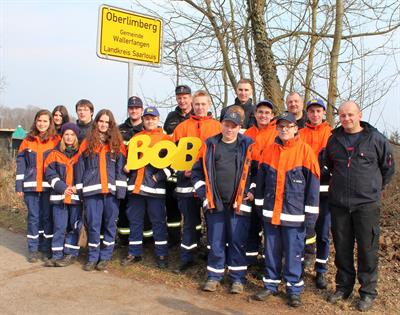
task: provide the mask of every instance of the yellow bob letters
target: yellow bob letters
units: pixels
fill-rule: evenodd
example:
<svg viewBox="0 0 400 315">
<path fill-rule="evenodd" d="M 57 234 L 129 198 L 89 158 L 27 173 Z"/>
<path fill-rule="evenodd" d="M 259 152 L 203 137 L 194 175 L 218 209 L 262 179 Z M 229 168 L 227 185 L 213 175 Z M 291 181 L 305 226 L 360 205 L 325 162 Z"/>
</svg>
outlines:
<svg viewBox="0 0 400 315">
<path fill-rule="evenodd" d="M 163 140 L 150 147 L 151 139 L 149 135 L 140 135 L 132 138 L 129 143 L 128 150 L 127 168 L 131 170 L 136 170 L 150 164 L 155 167 L 161 169 L 170 166 L 174 169 L 181 171 L 190 170 L 195 162 L 202 144 L 202 141 L 196 137 L 185 137 L 180 139 L 177 146 L 171 141 L 167 140 Z M 167 154 L 163 157 L 158 156 L 161 150 L 166 150 Z"/>
</svg>

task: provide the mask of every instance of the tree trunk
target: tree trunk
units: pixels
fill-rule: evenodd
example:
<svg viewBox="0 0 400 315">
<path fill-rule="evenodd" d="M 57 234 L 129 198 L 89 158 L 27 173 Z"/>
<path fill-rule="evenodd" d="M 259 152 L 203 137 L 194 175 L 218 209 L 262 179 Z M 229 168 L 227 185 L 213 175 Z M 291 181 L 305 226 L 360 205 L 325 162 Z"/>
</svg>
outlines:
<svg viewBox="0 0 400 315">
<path fill-rule="evenodd" d="M 330 54 L 331 58 L 330 63 L 330 71 L 329 80 L 327 112 L 327 120 L 333 127 L 334 123 L 334 112 L 335 104 L 337 96 L 337 84 L 338 62 L 340 50 L 340 46 L 342 37 L 343 17 L 344 15 L 343 0 L 336 0 L 336 7 L 335 28 L 334 39 L 332 49 Z"/>
<path fill-rule="evenodd" d="M 266 32 L 266 25 L 264 16 L 265 0 L 247 0 L 249 14 L 251 19 L 252 30 L 254 42 L 255 55 L 255 59 L 259 69 L 262 80 L 263 91 L 265 98 L 271 99 L 276 106 L 276 112 L 283 112 L 283 94 L 278 76 L 275 62 L 270 41 Z"/>
</svg>

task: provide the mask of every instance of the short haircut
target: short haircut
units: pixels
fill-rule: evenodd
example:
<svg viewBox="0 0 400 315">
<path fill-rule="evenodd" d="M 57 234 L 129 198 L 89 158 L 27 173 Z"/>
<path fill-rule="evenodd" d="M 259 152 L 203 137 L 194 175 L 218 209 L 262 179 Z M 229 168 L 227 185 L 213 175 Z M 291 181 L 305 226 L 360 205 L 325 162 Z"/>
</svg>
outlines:
<svg viewBox="0 0 400 315">
<path fill-rule="evenodd" d="M 251 85 L 252 89 L 253 87 L 253 82 L 249 79 L 245 78 L 241 78 L 237 83 L 237 85 L 242 84 L 247 84 Z"/>
<path fill-rule="evenodd" d="M 210 105 L 211 103 L 211 98 L 208 92 L 204 90 L 200 90 L 196 91 L 193 95 L 193 99 L 195 99 L 197 97 L 203 97 L 203 96 L 208 98 Z"/>
<path fill-rule="evenodd" d="M 286 97 L 286 102 L 287 100 L 290 96 L 297 95 L 303 100 L 303 96 L 299 93 L 295 91 L 293 91 L 289 93 Z"/>
<path fill-rule="evenodd" d="M 82 106 L 86 106 L 89 107 L 90 110 L 93 115 L 94 111 L 94 106 L 89 100 L 85 99 L 82 99 L 77 102 L 75 108 L 77 113 L 78 109 L 78 107 Z"/>
</svg>

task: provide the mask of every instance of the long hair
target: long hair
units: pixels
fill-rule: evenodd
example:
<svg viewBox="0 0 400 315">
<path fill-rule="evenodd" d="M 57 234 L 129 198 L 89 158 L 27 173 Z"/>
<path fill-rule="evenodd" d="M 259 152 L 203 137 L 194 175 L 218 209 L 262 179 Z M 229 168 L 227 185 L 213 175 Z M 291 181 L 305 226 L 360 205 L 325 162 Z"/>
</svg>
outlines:
<svg viewBox="0 0 400 315">
<path fill-rule="evenodd" d="M 63 105 L 58 105 L 53 109 L 52 114 L 53 117 L 58 110 L 61 113 L 62 117 L 62 125 L 70 121 L 70 119 L 67 108 Z"/>
<path fill-rule="evenodd" d="M 61 152 L 65 152 L 67 146 L 64 141 L 63 136 L 60 141 L 60 150 Z M 79 143 L 78 138 L 75 134 L 75 140 L 71 147 L 75 150 L 77 151 L 79 148 Z"/>
<path fill-rule="evenodd" d="M 89 131 L 86 139 L 87 143 L 86 155 L 93 155 L 97 147 L 102 143 L 101 134 L 98 129 L 98 121 L 100 120 L 101 116 L 105 115 L 109 117 L 109 127 L 105 135 L 105 143 L 109 145 L 112 156 L 115 157 L 119 154 L 121 144 L 124 142 L 118 128 L 115 120 L 113 115 L 111 111 L 107 109 L 101 109 L 97 114 Z"/>
<path fill-rule="evenodd" d="M 57 133 L 57 132 L 54 125 L 53 118 L 53 117 L 50 111 L 43 109 L 37 112 L 35 116 L 34 121 L 27 136 L 27 139 L 31 141 L 37 136 L 39 136 L 40 140 L 43 142 L 45 142 L 54 137 Z M 47 115 L 49 119 L 49 123 L 50 121 L 49 127 L 44 135 L 40 135 L 39 131 L 36 127 L 36 123 L 40 116 L 42 116 L 43 115 Z"/>
</svg>

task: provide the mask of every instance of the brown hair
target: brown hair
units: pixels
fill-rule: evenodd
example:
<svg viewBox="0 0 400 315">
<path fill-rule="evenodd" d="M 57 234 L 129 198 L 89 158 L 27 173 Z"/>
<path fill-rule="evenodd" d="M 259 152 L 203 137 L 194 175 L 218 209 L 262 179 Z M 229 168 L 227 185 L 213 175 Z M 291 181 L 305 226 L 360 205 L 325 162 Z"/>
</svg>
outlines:
<svg viewBox="0 0 400 315">
<path fill-rule="evenodd" d="M 229 114 L 227 113 L 235 112 L 239 114 L 241 119 L 241 121 L 242 125 L 245 117 L 245 112 L 242 106 L 238 105 L 232 105 L 227 108 L 225 115 Z"/>
<path fill-rule="evenodd" d="M 82 106 L 86 106 L 89 107 L 90 110 L 93 115 L 94 111 L 94 106 L 89 100 L 85 99 L 82 99 L 78 101 L 75 106 L 76 112 L 78 111 L 78 107 Z"/>
<path fill-rule="evenodd" d="M 53 118 L 55 114 L 58 110 L 61 113 L 62 117 L 62 124 L 64 124 L 70 121 L 69 115 L 67 110 L 65 106 L 63 105 L 58 105 L 53 109 L 52 114 Z"/>
<path fill-rule="evenodd" d="M 242 84 L 247 84 L 251 85 L 252 89 L 253 87 L 253 83 L 250 79 L 242 78 L 237 82 L 237 85 Z"/>
<path fill-rule="evenodd" d="M 101 109 L 97 114 L 89 131 L 86 139 L 87 143 L 87 147 L 86 154 L 89 155 L 93 155 L 96 149 L 101 143 L 101 136 L 97 124 L 101 117 L 101 116 L 105 115 L 109 117 L 109 127 L 105 135 L 106 137 L 105 143 L 109 144 L 113 157 L 116 157 L 119 153 L 121 144 L 123 143 L 123 140 L 115 120 L 113 115 L 111 111 L 107 109 Z"/>
<path fill-rule="evenodd" d="M 35 116 L 34 121 L 27 136 L 27 139 L 31 141 L 37 136 L 39 136 L 40 140 L 43 142 L 45 142 L 54 137 L 57 133 L 57 132 L 54 125 L 53 118 L 52 114 L 48 110 L 42 109 L 37 112 Z M 49 127 L 46 132 L 42 137 L 40 133 L 36 127 L 36 123 L 40 116 L 41 116 L 46 114 L 49 118 L 49 122 L 50 121 Z"/>
</svg>

